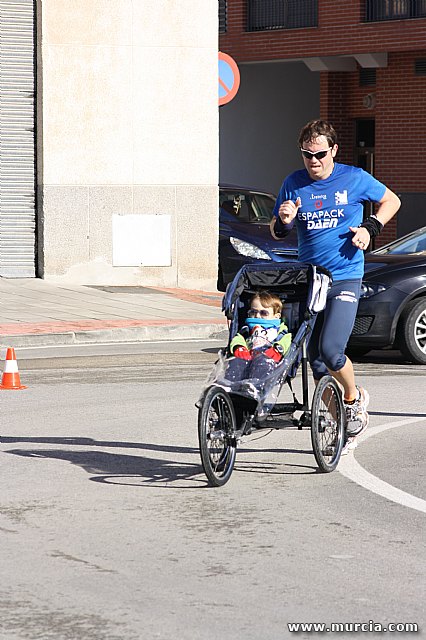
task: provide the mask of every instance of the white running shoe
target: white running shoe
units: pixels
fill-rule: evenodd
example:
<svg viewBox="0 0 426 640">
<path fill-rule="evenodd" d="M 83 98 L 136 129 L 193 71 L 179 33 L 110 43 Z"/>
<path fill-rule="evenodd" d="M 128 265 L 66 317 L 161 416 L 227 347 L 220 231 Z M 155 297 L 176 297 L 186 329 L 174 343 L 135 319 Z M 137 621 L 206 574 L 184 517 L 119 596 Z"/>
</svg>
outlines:
<svg viewBox="0 0 426 640">
<path fill-rule="evenodd" d="M 346 414 L 347 423 L 346 428 L 346 432 L 348 439 L 359 435 L 367 428 L 369 421 L 369 416 L 367 410 L 369 402 L 369 395 L 367 391 L 361 387 L 357 387 L 358 393 L 358 397 L 353 403 L 344 403 Z"/>
</svg>

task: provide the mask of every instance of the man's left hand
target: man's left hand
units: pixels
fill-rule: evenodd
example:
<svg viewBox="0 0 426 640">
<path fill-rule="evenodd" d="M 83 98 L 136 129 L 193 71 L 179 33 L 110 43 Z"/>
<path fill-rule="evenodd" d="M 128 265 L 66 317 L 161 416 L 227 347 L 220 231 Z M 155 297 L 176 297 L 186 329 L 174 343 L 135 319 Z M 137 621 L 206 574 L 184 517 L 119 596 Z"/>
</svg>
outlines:
<svg viewBox="0 0 426 640">
<path fill-rule="evenodd" d="M 359 249 L 365 251 L 368 247 L 370 243 L 370 235 L 368 231 L 363 227 L 349 227 L 350 230 L 354 235 L 352 239 L 352 244 Z"/>
</svg>

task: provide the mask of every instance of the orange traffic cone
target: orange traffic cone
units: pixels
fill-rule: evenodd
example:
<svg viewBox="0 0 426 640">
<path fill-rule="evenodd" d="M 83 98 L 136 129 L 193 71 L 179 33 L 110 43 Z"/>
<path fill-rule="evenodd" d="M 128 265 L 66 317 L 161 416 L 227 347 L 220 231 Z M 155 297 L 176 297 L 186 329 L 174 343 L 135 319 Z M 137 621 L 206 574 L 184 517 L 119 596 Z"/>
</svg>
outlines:
<svg viewBox="0 0 426 640">
<path fill-rule="evenodd" d="M 28 387 L 21 385 L 17 362 L 14 348 L 8 348 L 6 356 L 4 372 L 2 378 L 0 389 L 11 389 L 15 390 L 24 389 Z"/>
</svg>

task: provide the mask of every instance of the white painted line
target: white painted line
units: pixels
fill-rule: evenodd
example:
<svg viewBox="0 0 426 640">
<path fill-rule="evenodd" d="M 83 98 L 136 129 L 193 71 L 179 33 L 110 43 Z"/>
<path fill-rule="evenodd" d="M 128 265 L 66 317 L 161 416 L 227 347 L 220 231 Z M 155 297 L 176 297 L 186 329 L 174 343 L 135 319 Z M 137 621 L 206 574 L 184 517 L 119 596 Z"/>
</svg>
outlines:
<svg viewBox="0 0 426 640">
<path fill-rule="evenodd" d="M 391 501 L 421 512 L 426 513 L 426 501 L 410 494 L 395 487 L 375 476 L 367 471 L 356 461 L 352 452 L 340 460 L 337 470 L 344 476 L 370 491 Z M 426 418 L 411 418 L 367 429 L 365 433 L 360 436 L 359 441 L 361 442 L 387 430 L 421 422 L 425 422 Z"/>
<path fill-rule="evenodd" d="M 88 346 L 109 346 L 109 347 L 113 346 L 117 347 L 124 346 L 137 346 L 155 344 L 164 344 L 164 340 L 148 340 L 144 341 L 134 341 L 114 343 L 110 342 L 100 342 L 90 343 L 90 345 L 74 344 L 68 344 L 29 346 L 15 347 L 16 351 L 22 351 L 56 349 L 71 349 L 79 348 L 82 350 L 86 350 Z M 168 338 L 167 343 L 178 343 L 219 342 L 224 343 L 223 339 L 217 338 Z M 7 347 L 1 347 L 2 350 L 6 351 Z"/>
</svg>

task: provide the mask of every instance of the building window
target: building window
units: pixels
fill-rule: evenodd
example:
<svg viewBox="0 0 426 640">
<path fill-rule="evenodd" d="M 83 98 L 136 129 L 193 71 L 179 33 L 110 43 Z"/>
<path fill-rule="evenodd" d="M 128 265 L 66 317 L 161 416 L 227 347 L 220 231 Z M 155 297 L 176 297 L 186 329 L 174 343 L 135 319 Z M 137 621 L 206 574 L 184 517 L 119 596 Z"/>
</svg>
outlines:
<svg viewBox="0 0 426 640">
<path fill-rule="evenodd" d="M 227 29 L 227 0 L 219 0 L 218 2 L 219 8 L 218 6 L 219 14 L 219 33 L 222 34 L 226 33 Z"/>
<path fill-rule="evenodd" d="M 426 58 L 420 58 L 415 60 L 415 75 L 420 76 L 426 76 Z"/>
<path fill-rule="evenodd" d="M 409 19 L 426 17 L 426 0 L 366 0 L 365 7 L 365 22 L 393 20 Z"/>
<path fill-rule="evenodd" d="M 376 85 L 376 68 L 359 68 L 359 86 L 372 86 Z"/>
<path fill-rule="evenodd" d="M 317 8 L 318 0 L 247 0 L 247 15 L 248 19 L 247 26 L 248 31 L 270 30 L 277 29 L 289 29 L 311 27 L 316 27 L 318 22 L 317 16 L 318 12 Z"/>
</svg>

